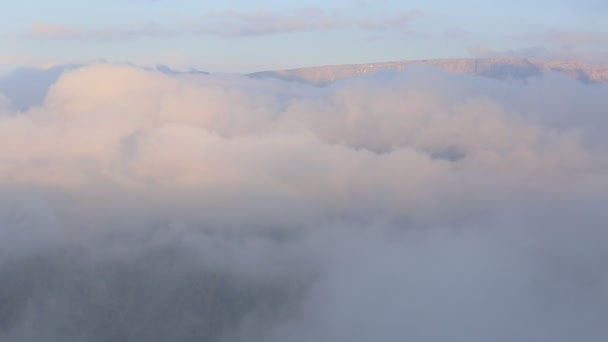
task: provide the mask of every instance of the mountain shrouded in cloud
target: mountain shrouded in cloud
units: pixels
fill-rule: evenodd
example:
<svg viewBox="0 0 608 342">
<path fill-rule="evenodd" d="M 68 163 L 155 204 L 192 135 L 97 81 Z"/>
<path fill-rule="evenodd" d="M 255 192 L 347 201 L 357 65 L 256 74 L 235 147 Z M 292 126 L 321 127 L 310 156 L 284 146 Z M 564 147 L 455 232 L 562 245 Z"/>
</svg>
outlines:
<svg viewBox="0 0 608 342">
<path fill-rule="evenodd" d="M 608 272 L 605 265 L 608 255 L 608 150 L 607 85 L 585 84 L 551 72 L 521 83 L 454 74 L 422 66 L 341 81 L 322 87 L 271 79 L 174 73 L 113 64 L 97 64 L 60 72 L 49 87 L 48 73 L 23 75 L 46 92 L 25 98 L 17 74 L 1 80 L 0 106 L 0 340 L 9 342 L 38 341 L 428 341 L 605 341 L 608 336 Z M 19 107 L 12 104 L 18 93 Z"/>
<path fill-rule="evenodd" d="M 431 60 L 401 61 L 346 65 L 334 65 L 272 71 L 265 71 L 248 74 L 255 78 L 273 77 L 289 81 L 296 81 L 309 82 L 317 84 L 326 84 L 337 80 L 367 75 L 383 71 L 401 71 L 415 65 L 429 65 L 452 73 L 484 76 L 490 78 L 524 80 L 531 77 L 537 77 L 547 72 L 554 72 L 563 74 L 583 82 L 608 82 L 608 66 L 602 65 L 588 64 L 571 60 L 544 60 L 510 57 L 506 58 L 446 59 Z"/>
</svg>

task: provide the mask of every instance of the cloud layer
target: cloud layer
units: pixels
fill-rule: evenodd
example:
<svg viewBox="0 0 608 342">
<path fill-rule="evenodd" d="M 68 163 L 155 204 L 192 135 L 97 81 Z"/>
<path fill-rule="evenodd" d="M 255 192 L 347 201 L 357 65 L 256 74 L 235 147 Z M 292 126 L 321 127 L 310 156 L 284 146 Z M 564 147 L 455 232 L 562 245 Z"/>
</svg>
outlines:
<svg viewBox="0 0 608 342">
<path fill-rule="evenodd" d="M 383 73 L 321 87 L 277 81 L 200 75 L 170 75 L 123 65 L 98 64 L 62 72 L 41 101 L 35 93 L 15 111 L 11 82 L 6 81 L 0 103 L 0 305 L 0 335 L 4 341 L 200 341 L 369 341 L 373 340 L 452 341 L 604 341 L 608 335 L 608 273 L 605 269 L 608 215 L 603 208 L 608 198 L 608 122 L 602 111 L 608 104 L 608 86 L 585 85 L 554 74 L 522 84 L 449 74 L 426 67 L 415 67 L 401 73 Z M 21 81 L 44 84 L 49 80 L 37 75 L 23 75 Z"/>
</svg>

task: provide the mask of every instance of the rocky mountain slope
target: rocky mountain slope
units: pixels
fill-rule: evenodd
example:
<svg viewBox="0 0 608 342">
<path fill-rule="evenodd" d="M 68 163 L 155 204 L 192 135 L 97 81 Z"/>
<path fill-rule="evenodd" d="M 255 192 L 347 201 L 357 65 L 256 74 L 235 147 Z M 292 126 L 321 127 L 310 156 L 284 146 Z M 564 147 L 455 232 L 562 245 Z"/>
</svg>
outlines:
<svg viewBox="0 0 608 342">
<path fill-rule="evenodd" d="M 533 76 L 537 76 L 549 71 L 561 73 L 578 80 L 585 82 L 608 82 L 608 65 L 596 65 L 573 61 L 540 60 L 517 58 L 488 58 L 486 59 L 453 59 L 431 60 L 401 61 L 361 64 L 324 66 L 272 71 L 265 71 L 249 74 L 250 77 L 258 78 L 273 77 L 293 81 L 303 81 L 320 84 L 330 83 L 337 80 L 375 73 L 381 71 L 392 70 L 396 71 L 405 69 L 413 65 L 421 64 L 428 65 L 453 73 L 477 75 L 503 79 L 522 79 Z"/>
</svg>

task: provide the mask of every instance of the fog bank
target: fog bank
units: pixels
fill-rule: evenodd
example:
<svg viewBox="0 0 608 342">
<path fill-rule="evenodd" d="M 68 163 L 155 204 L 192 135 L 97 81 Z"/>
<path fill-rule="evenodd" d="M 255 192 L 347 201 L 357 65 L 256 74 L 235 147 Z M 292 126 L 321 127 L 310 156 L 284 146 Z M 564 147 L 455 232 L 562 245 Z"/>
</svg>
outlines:
<svg viewBox="0 0 608 342">
<path fill-rule="evenodd" d="M 607 85 L 580 83 L 554 73 L 521 82 L 452 75 L 425 66 L 342 81 L 325 87 L 241 77 L 165 73 L 125 65 L 97 64 L 73 69 L 63 68 L 49 86 L 49 72 L 16 74 L 0 77 L 0 314 L 0 340 L 10 342 L 35 341 L 425 341 L 606 341 L 608 310 L 608 213 L 604 208 L 608 200 Z M 45 92 L 23 92 L 23 83 Z"/>
</svg>

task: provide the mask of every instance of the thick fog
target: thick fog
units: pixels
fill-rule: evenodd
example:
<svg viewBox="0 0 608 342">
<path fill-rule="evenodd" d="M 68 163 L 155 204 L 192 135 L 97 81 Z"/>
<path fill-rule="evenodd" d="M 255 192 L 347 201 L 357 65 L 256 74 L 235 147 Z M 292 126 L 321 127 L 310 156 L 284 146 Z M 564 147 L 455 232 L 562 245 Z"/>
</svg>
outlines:
<svg viewBox="0 0 608 342">
<path fill-rule="evenodd" d="M 449 74 L 427 67 L 346 80 L 325 87 L 233 76 L 175 75 L 124 65 L 98 64 L 84 67 L 13 73 L 1 78 L 0 113 L 0 342 L 126 341 L 244 341 L 273 342 L 404 341 L 419 342 L 460 341 L 601 342 L 608 340 L 608 86 L 600 84 L 584 84 L 553 73 L 519 82 Z"/>
</svg>

